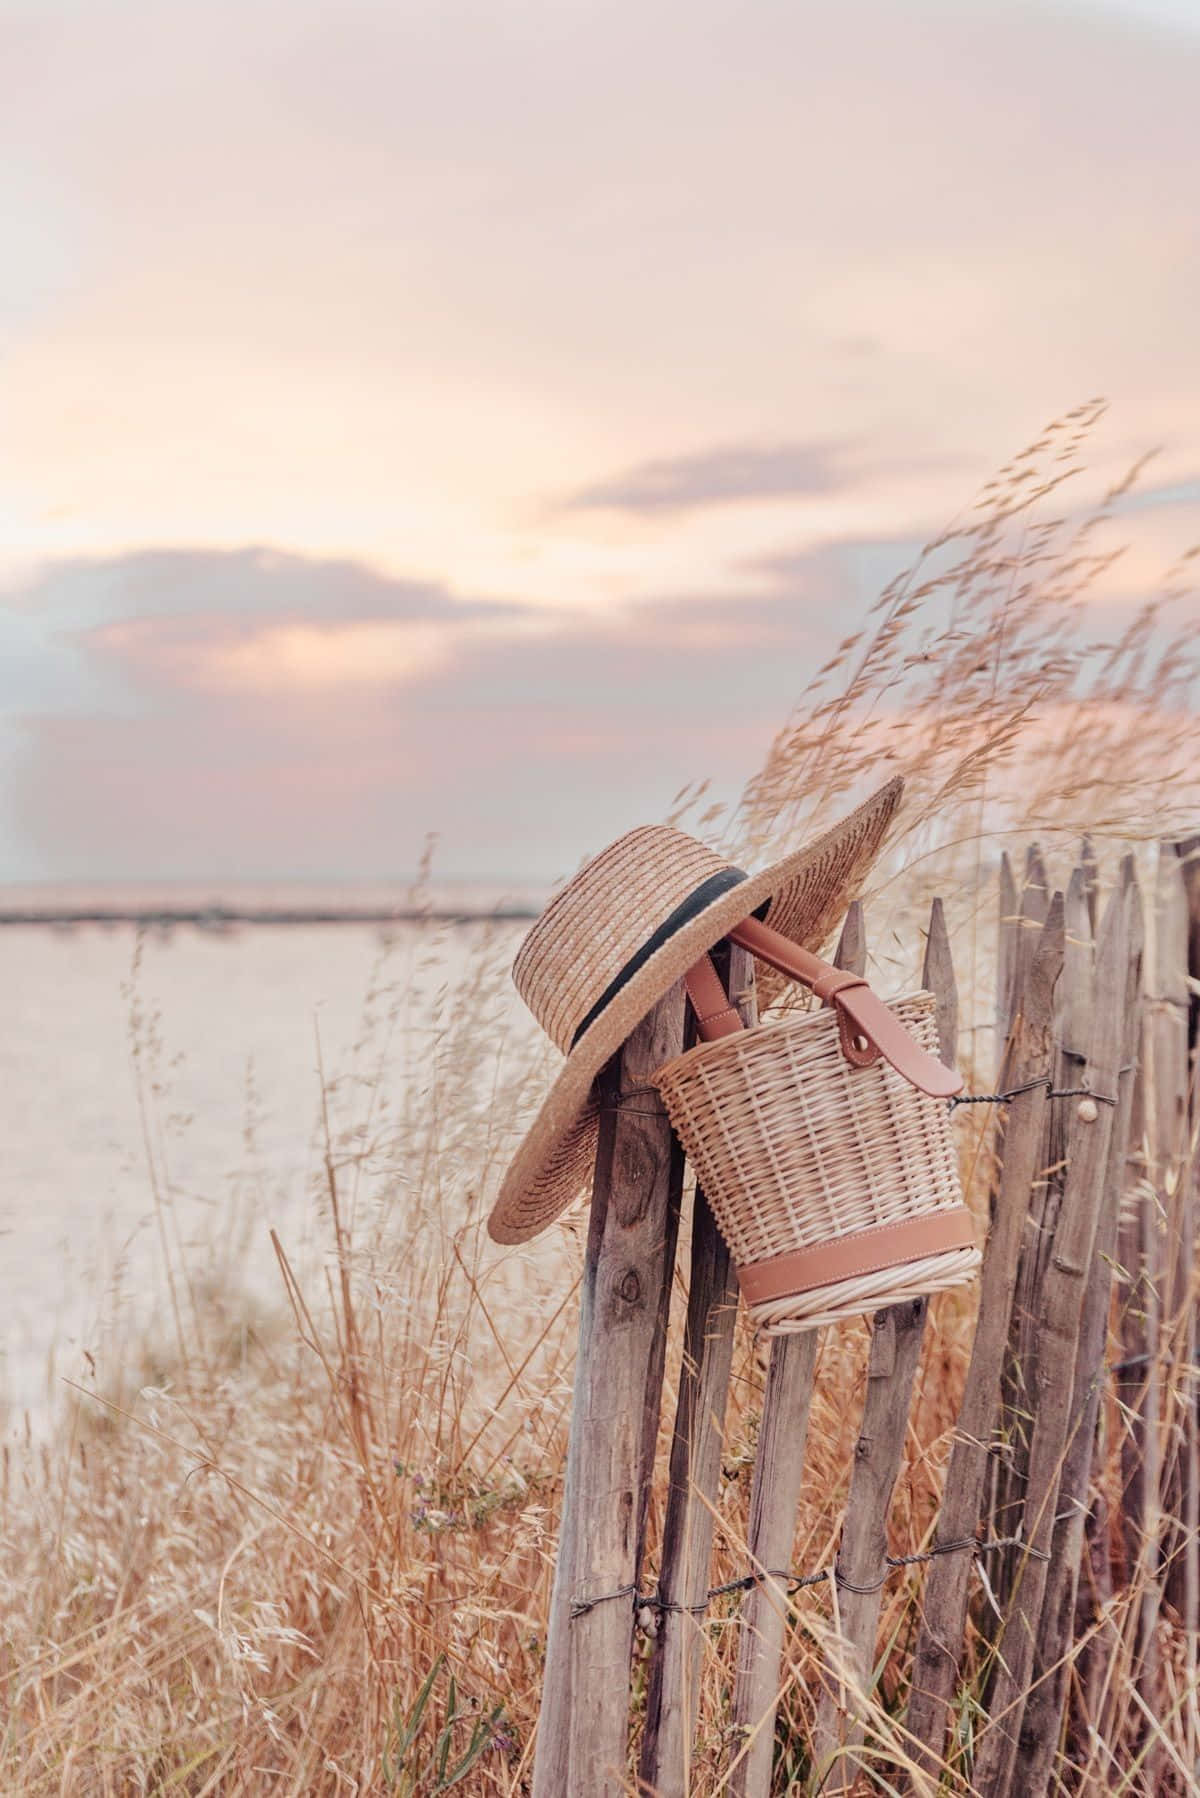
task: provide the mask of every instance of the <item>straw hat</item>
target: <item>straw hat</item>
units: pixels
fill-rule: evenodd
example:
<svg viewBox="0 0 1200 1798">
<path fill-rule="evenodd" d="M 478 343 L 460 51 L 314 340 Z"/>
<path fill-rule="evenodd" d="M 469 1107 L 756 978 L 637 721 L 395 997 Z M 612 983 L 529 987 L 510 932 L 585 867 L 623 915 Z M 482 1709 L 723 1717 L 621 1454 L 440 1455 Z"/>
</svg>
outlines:
<svg viewBox="0 0 1200 1798">
<path fill-rule="evenodd" d="M 490 1237 L 501 1243 L 525 1242 L 553 1221 L 576 1197 L 592 1173 L 599 1119 L 591 1094 L 595 1077 L 647 1013 L 699 958 L 752 912 L 805 948 L 819 947 L 870 868 L 901 797 L 902 781 L 897 777 L 816 841 L 756 875 L 746 875 L 699 841 L 667 826 L 633 829 L 595 857 L 562 889 L 531 929 L 518 952 L 512 973 L 520 995 L 567 1061 L 510 1166 L 488 1221 Z M 780 976 L 760 967 L 760 991 L 765 1001 L 780 988 Z"/>
</svg>

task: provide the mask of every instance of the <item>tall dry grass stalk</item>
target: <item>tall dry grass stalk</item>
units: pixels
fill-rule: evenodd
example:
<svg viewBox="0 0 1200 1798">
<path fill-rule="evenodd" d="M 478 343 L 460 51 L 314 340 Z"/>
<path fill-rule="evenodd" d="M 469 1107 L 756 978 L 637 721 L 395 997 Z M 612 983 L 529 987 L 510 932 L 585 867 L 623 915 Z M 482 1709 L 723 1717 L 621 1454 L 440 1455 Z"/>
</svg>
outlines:
<svg viewBox="0 0 1200 1798">
<path fill-rule="evenodd" d="M 72 1387 L 54 1440 L 4 1451 L 0 1783 L 7 1794 L 439 1792 L 520 1793 L 529 1776 L 570 1398 L 582 1229 L 578 1213 L 523 1250 L 501 1255 L 484 1242 L 486 1195 L 548 1078 L 550 1059 L 507 994 L 508 930 L 476 932 L 460 982 L 438 985 L 445 944 L 429 924 L 419 983 L 380 960 L 351 1067 L 324 1081 L 319 1128 L 321 1257 L 300 1267 L 291 1243 L 275 1238 L 281 1300 L 273 1311 L 246 1305 L 229 1257 L 201 1269 L 173 1232 L 160 1167 L 163 1124 L 147 1019 L 134 1016 L 135 1055 L 165 1268 L 164 1323 L 120 1388 Z M 916 921 L 933 889 L 947 898 L 968 1014 L 963 1035 L 985 1084 L 992 1072 L 987 872 L 1000 844 L 1037 831 L 1051 852 L 1064 832 L 1136 841 L 1200 822 L 1194 656 L 1180 561 L 1156 597 L 1108 612 L 1088 599 L 1115 563 L 1114 522 L 1135 476 L 1077 513 L 1069 508 L 1101 409 L 1090 405 L 1053 424 L 883 596 L 813 681 L 732 815 L 704 809 L 704 793 L 682 795 L 681 810 L 751 859 L 779 852 L 885 771 L 903 768 L 909 783 L 904 829 L 882 869 L 869 918 L 884 985 L 912 985 L 921 954 Z M 972 1331 L 972 1297 L 949 1294 L 935 1303 L 891 1526 L 894 1553 L 916 1553 L 929 1544 Z M 835 1550 L 864 1372 L 864 1329 L 823 1334 L 795 1554 L 798 1569 L 827 1568 Z M 798 1595 L 779 1733 L 778 1790 L 802 1789 L 831 1623 L 828 1585 Z M 761 1347 L 742 1331 L 735 1361 L 713 1581 L 744 1571 L 746 1507 L 762 1386 Z M 880 1627 L 886 1662 L 866 1722 L 877 1790 L 893 1789 L 906 1754 L 899 1726 L 921 1574 L 913 1567 L 888 1582 Z M 696 1793 L 722 1791 L 737 1597 L 718 1601 L 709 1629 Z M 1160 1707 L 1169 1744 L 1184 1743 L 1183 1651 L 1163 1616 Z M 1118 1657 L 1099 1700 L 1110 1741 L 1140 1699 Z M 968 1683 L 945 1789 L 965 1792 L 979 1689 Z M 1111 1782 L 1104 1739 L 1076 1770 L 1079 1790 Z M 385 1105 L 383 1070 L 405 1058 L 399 1105 Z M 980 1126 L 966 1150 L 976 1195 L 985 1170 Z M 1096 1472 L 1110 1505 L 1118 1504 L 1119 1467 Z M 680 1346 L 674 1342 L 663 1415 L 670 1422 Z M 650 1559 L 661 1523 L 662 1478 L 650 1510 Z M 646 1683 L 644 1658 L 634 1668 L 635 1715 Z M 414 1013 L 414 986 L 439 995 Z"/>
</svg>

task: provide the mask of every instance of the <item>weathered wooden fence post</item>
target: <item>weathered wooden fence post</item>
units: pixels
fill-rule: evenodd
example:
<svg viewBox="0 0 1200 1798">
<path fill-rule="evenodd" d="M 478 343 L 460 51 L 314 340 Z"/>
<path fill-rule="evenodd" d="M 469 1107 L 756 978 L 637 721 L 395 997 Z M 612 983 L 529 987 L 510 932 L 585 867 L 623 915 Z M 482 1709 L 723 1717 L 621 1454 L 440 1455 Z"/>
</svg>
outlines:
<svg viewBox="0 0 1200 1798">
<path fill-rule="evenodd" d="M 1107 906 L 1097 946 L 1094 1008 L 1087 1064 L 1089 1080 L 1100 1101 L 1079 1100 L 1071 1122 L 1068 1165 L 1052 1246 L 1036 1301 L 1037 1329 L 1033 1352 L 1036 1383 L 1024 1515 L 1024 1557 L 1004 1624 L 989 1705 L 991 1719 L 974 1764 L 973 1785 L 984 1798 L 1000 1798 L 1009 1791 L 1035 1653 L 1054 1532 L 1061 1470 L 1070 1439 L 1074 1375 L 1084 1299 L 1102 1205 L 1121 1063 L 1127 964 L 1126 895 L 1117 890 Z"/>
<path fill-rule="evenodd" d="M 990 1464 L 989 1450 L 998 1401 L 1020 1249 L 1030 1190 L 1038 1173 L 1046 1106 L 1046 1083 L 1055 987 L 1061 972 L 1064 950 L 1064 906 L 1061 894 L 1055 895 L 1018 997 L 1014 1024 L 1001 1074 L 1001 1088 L 1018 1091 L 1008 1109 L 1003 1158 L 987 1250 L 983 1263 L 976 1334 L 946 1480 L 934 1548 L 969 1543 L 979 1528 Z M 915 1651 L 907 1723 L 918 1764 L 932 1776 L 939 1768 L 963 1652 L 971 1563 L 965 1552 L 940 1553 L 931 1563 L 925 1590 L 922 1620 Z"/>
<path fill-rule="evenodd" d="M 1016 966 L 1017 946 L 1020 933 L 1020 901 L 1009 855 L 1006 850 L 1000 856 L 996 958 L 996 995 L 994 1017 L 995 1071 L 998 1079 L 1003 1068 L 1019 994 L 1016 983 Z"/>
<path fill-rule="evenodd" d="M 1194 1407 L 1195 1330 L 1193 1305 L 1196 1250 L 1195 1184 L 1189 1176 L 1188 1057 L 1189 996 L 1187 982 L 1188 898 L 1175 845 L 1165 842 L 1159 844 L 1155 900 L 1154 965 L 1149 1002 L 1147 1044 L 1153 1087 L 1151 1150 L 1155 1181 L 1166 1222 L 1165 1297 L 1172 1338 L 1170 1345 L 1172 1417 L 1165 1471 L 1165 1508 L 1170 1520 L 1166 1543 L 1165 1595 L 1181 1618 L 1197 1613 L 1197 1467 L 1195 1430 L 1187 1427 L 1188 1412 Z"/>
<path fill-rule="evenodd" d="M 887 1564 L 887 1517 L 902 1458 L 928 1306 L 924 1298 L 879 1311 L 873 1318 L 866 1399 L 846 1504 L 837 1564 L 841 1634 L 856 1683 L 865 1691 L 870 1681 Z M 862 1728 L 846 1716 L 847 1700 L 828 1686 L 821 1699 L 814 1736 L 813 1760 L 818 1776 L 827 1768 L 821 1790 L 830 1797 L 851 1791 L 857 1774 L 852 1751 L 862 1739 Z M 933 900 L 922 975 L 922 986 L 936 996 L 940 1056 L 949 1067 L 957 1063 L 957 991 L 942 900 Z M 863 974 L 866 960 L 864 940 L 860 962 L 845 964 Z M 840 1767 L 832 1762 L 840 1747 L 846 1756 Z"/>
<path fill-rule="evenodd" d="M 684 998 L 680 984 L 644 1019 L 600 1078 L 600 1133 L 582 1288 L 579 1342 L 566 1480 L 533 1779 L 533 1798 L 611 1798 L 627 1790 L 629 1672 L 634 1622 L 633 1599 L 638 1580 L 659 1410 L 682 1178 L 682 1157 L 649 1076 L 683 1046 Z"/>
<path fill-rule="evenodd" d="M 1187 1037 L 1190 1060 L 1187 1151 L 1184 1168 L 1194 1220 L 1200 1217 L 1200 837 L 1192 836 L 1174 844 L 1187 904 L 1186 959 L 1186 987 L 1190 1000 Z M 1200 1611 L 1200 1569 L 1188 1583 L 1184 1620 L 1187 1648 L 1187 1676 L 1193 1689 L 1188 1709 L 1191 1764 L 1200 1759 Z M 1184 1425 L 1192 1443 L 1191 1464 L 1194 1474 L 1189 1526 L 1192 1531 L 1193 1556 L 1200 1560 L 1200 1408 L 1200 1384 L 1192 1377 Z M 1188 1302 L 1188 1336 L 1193 1368 L 1200 1359 L 1200 1324 L 1196 1316 L 1200 1298 L 1194 1284 Z M 1196 1235 L 1200 1237 L 1200 1220 L 1192 1224 Z"/>
<path fill-rule="evenodd" d="M 1153 1272 L 1157 1259 L 1154 1237 L 1154 1221 L 1146 1202 L 1151 1175 L 1147 1157 L 1147 1087 L 1144 1048 L 1144 1018 L 1132 1100 L 1131 1157 L 1137 1176 L 1131 1201 L 1122 1208 L 1118 1238 L 1118 1324 L 1123 1352 L 1115 1373 L 1115 1392 L 1125 1420 L 1122 1442 L 1122 1512 L 1123 1576 L 1131 1584 L 1141 1557 L 1144 1528 L 1152 1503 L 1148 1490 L 1152 1480 L 1157 1491 L 1158 1432 L 1157 1401 L 1158 1292 Z"/>
<path fill-rule="evenodd" d="M 1158 844 L 1143 1046 L 1145 1065 L 1144 1106 L 1147 1188 L 1142 1201 L 1142 1272 L 1145 1293 L 1146 1355 L 1140 1413 L 1144 1421 L 1141 1534 L 1132 1573 L 1140 1588 L 1135 1684 L 1152 1715 L 1160 1685 L 1159 1615 L 1165 1591 L 1183 1615 L 1194 1598 L 1196 1581 L 1196 1448 L 1194 1430 L 1184 1429 L 1180 1389 L 1193 1390 L 1194 1330 L 1191 1307 L 1195 1252 L 1195 1214 L 1190 1179 L 1185 1176 L 1187 1121 L 1188 999 L 1186 977 L 1188 905 L 1181 869 L 1172 843 Z M 1146 1753 L 1147 1780 L 1154 1785 L 1162 1763 L 1161 1747 L 1151 1740 Z"/>
<path fill-rule="evenodd" d="M 777 1336 L 772 1341 L 752 1487 L 748 1539 L 753 1565 L 769 1575 L 786 1573 L 794 1539 L 817 1349 L 817 1331 Z M 788 1615 L 787 1578 L 765 1577 L 748 1593 L 742 1617 L 733 1711 L 736 1747 L 729 1788 L 739 1798 L 766 1798 L 770 1794 L 780 1666 Z"/>
<path fill-rule="evenodd" d="M 1002 1537 L 1013 1533 L 1023 1502 L 1028 1459 L 1030 1400 L 1025 1380 L 1032 1375 L 1033 1303 L 1041 1272 L 1042 1259 L 1061 1184 L 1057 1172 L 1060 1162 L 1058 1122 L 1053 1107 L 1047 1109 L 1039 1176 L 1031 1192 L 1018 1267 L 1002 1386 L 1002 1407 L 997 1433 L 1005 1452 L 994 1461 L 992 1523 Z M 1082 870 L 1076 870 L 1067 889 L 1064 917 L 1064 968 L 1055 995 L 1055 1041 L 1063 1043 L 1065 994 L 1080 991 L 1084 983 L 1075 977 L 1092 954 Z M 1041 851 L 1033 844 L 1027 853 L 1014 956 L 1016 992 L 1021 991 L 1048 909 L 1047 877 Z M 991 1568 L 994 1589 L 1002 1596 L 1008 1592 L 1017 1562 L 1011 1550 L 997 1556 Z M 996 1151 L 1002 1155 L 1006 1120 L 1002 1113 L 995 1126 Z"/>
<path fill-rule="evenodd" d="M 1121 888 L 1127 907 L 1127 950 L 1121 1064 L 1098 1230 L 1084 1300 L 1072 1401 L 1072 1432 L 1064 1458 L 1034 1671 L 1035 1681 L 1027 1702 L 1013 1786 L 1027 1798 L 1043 1798 L 1052 1774 L 1070 1674 L 1070 1653 L 1076 1622 L 1076 1596 L 1089 1516 L 1088 1491 L 1100 1406 L 1106 1374 L 1105 1360 L 1120 1207 L 1125 1183 L 1134 1076 L 1140 1041 L 1142 961 L 1144 939 L 1141 900 L 1132 856 L 1122 863 Z"/>
<path fill-rule="evenodd" d="M 697 1186 L 693 1213 L 688 1310 L 670 1462 L 658 1595 L 663 1604 L 652 1661 L 639 1766 L 641 1789 L 660 1798 L 686 1798 L 691 1788 L 692 1749 L 698 1714 L 706 1616 L 703 1606 L 708 1590 L 726 1406 L 739 1292 L 731 1257 L 701 1190 Z M 712 957 L 746 1026 L 757 1020 L 753 956 L 736 945 L 727 945 Z"/>
<path fill-rule="evenodd" d="M 1182 1172 L 1193 1217 L 1193 1257 L 1200 1248 L 1200 1118 L 1200 872 L 1200 838 L 1192 836 L 1174 845 L 1187 904 L 1185 986 L 1190 1002 L 1187 1018 L 1187 1044 L 1190 1057 L 1186 1133 L 1187 1150 Z M 1184 1595 L 1185 1671 L 1191 1694 L 1187 1708 L 1189 1765 L 1200 1763 L 1200 1382 L 1194 1370 L 1188 1386 L 1183 1425 L 1190 1447 L 1187 1476 L 1189 1488 L 1187 1523 L 1191 1561 Z M 1197 1317 L 1198 1294 L 1193 1263 L 1191 1288 L 1187 1302 L 1187 1333 L 1185 1345 L 1193 1371 L 1200 1360 L 1200 1321 Z"/>
<path fill-rule="evenodd" d="M 776 1336 L 772 1342 L 751 1493 L 748 1545 L 755 1570 L 766 1576 L 750 1590 L 743 1608 L 733 1707 L 736 1746 L 728 1783 L 735 1798 L 770 1798 L 775 1722 L 780 1690 L 779 1673 L 789 1611 L 786 1577 L 794 1540 L 818 1344 L 817 1330 Z M 839 967 L 866 960 L 861 907 L 850 909 L 834 961 Z"/>
</svg>

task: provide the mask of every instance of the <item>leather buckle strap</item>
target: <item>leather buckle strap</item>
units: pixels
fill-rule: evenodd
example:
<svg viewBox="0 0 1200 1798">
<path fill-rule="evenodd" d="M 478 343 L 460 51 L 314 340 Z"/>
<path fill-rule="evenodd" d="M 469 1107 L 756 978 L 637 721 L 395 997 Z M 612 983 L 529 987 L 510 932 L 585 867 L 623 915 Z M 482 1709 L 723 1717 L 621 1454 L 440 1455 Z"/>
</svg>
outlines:
<svg viewBox="0 0 1200 1798">
<path fill-rule="evenodd" d="M 728 997 L 723 984 L 709 955 L 705 954 L 685 975 L 685 987 L 695 1015 L 699 1035 L 705 1040 L 712 1040 L 741 1031 L 744 1026 L 737 1010 Z"/>
<path fill-rule="evenodd" d="M 861 977 L 834 967 L 754 918 L 748 918 L 729 932 L 729 938 L 788 977 L 805 985 L 826 1005 L 831 1005 L 837 1014 L 842 1053 L 852 1065 L 865 1069 L 882 1057 L 914 1087 L 932 1097 L 951 1098 L 962 1091 L 963 1078 L 922 1048 Z M 707 953 L 690 968 L 684 980 L 702 1039 L 711 1041 L 744 1028 L 738 1015 Z"/>
<path fill-rule="evenodd" d="M 869 1067 L 881 1056 L 914 1087 L 932 1097 L 951 1098 L 962 1091 L 963 1078 L 922 1048 L 862 978 L 837 970 L 757 919 L 748 918 L 728 932 L 731 939 L 786 976 L 799 981 L 837 1011 L 842 1052 L 854 1066 Z"/>
</svg>

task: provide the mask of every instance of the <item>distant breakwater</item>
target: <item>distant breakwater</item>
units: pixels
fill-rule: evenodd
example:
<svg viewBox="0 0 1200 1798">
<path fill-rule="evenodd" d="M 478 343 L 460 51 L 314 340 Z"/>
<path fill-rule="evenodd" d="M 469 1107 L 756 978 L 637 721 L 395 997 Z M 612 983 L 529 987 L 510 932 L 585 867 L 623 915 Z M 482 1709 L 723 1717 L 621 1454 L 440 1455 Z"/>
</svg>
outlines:
<svg viewBox="0 0 1200 1798">
<path fill-rule="evenodd" d="M 435 907 L 277 907 L 183 906 L 111 907 L 91 905 L 0 908 L 0 926 L 139 925 L 160 928 L 185 925 L 215 931 L 246 925 L 287 926 L 350 924 L 383 926 L 404 923 L 461 924 L 529 921 L 539 914 L 534 907 L 512 906 L 475 910 Z"/>
</svg>

